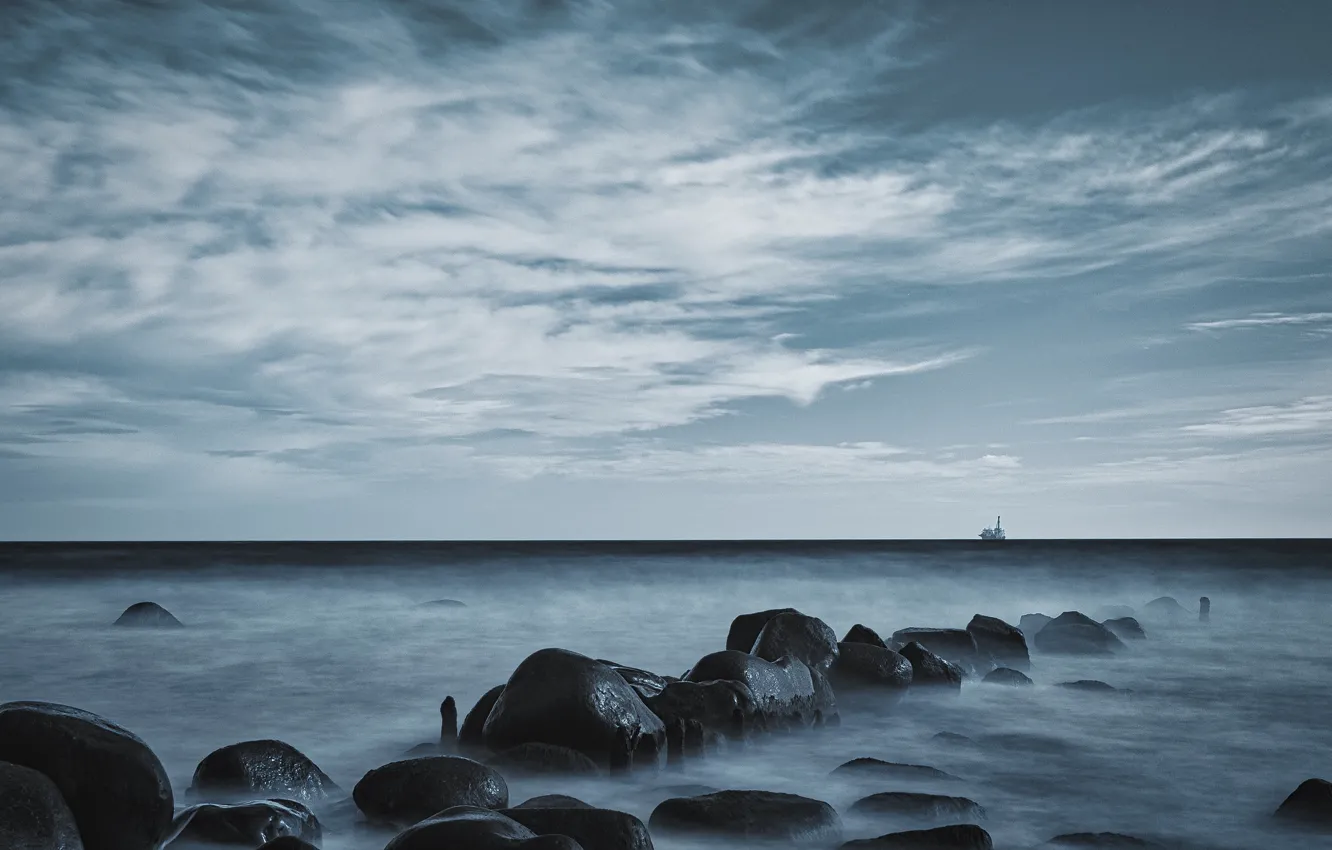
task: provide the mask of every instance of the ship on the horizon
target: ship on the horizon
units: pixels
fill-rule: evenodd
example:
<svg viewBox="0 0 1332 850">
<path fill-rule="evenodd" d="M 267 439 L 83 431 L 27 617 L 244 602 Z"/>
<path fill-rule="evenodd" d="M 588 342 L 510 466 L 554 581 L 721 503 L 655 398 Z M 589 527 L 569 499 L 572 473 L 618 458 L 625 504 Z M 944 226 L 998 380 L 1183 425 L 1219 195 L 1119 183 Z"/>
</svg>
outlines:
<svg viewBox="0 0 1332 850">
<path fill-rule="evenodd" d="M 979 535 L 982 540 L 1005 540 L 1006 536 L 1005 532 L 1000 523 L 1001 517 L 997 517 L 994 527 L 985 528 Z"/>
</svg>

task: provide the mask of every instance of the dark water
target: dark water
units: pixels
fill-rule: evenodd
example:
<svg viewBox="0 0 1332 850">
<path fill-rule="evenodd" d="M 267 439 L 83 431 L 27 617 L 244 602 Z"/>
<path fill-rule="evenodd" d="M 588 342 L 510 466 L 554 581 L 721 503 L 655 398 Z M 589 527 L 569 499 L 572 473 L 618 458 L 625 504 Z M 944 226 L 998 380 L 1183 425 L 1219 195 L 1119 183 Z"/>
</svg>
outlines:
<svg viewBox="0 0 1332 850">
<path fill-rule="evenodd" d="M 1271 835 L 1266 817 L 1301 780 L 1332 774 L 1332 545 L 1325 541 L 1008 543 L 1003 544 L 259 544 L 0 546 L 0 700 L 33 699 L 67 703 L 102 714 L 141 735 L 159 755 L 180 795 L 199 759 L 218 746 L 272 736 L 299 747 L 349 790 L 365 771 L 438 734 L 438 702 L 452 693 L 463 711 L 534 650 L 552 645 L 677 676 L 702 655 L 723 647 L 730 620 L 738 613 L 788 605 L 826 620 L 840 634 L 859 621 L 885 634 L 910 625 L 962 626 L 977 612 L 1017 621 L 1022 614 L 1143 603 L 1170 594 L 1195 611 L 1200 594 L 1212 599 L 1212 622 L 1144 623 L 1150 638 L 1114 660 L 1033 657 L 1034 689 L 1014 690 L 968 683 L 958 699 L 909 699 L 891 712 L 847 714 L 837 730 L 774 738 L 735 755 L 696 762 L 682 772 L 611 782 L 512 782 L 513 800 L 560 790 L 647 818 L 668 782 L 793 791 L 829 801 L 841 810 L 861 795 L 884 790 L 940 790 L 925 783 L 843 784 L 826 774 L 856 755 L 933 765 L 965 780 L 947 788 L 983 804 L 997 848 L 1026 848 L 1066 831 L 1111 831 L 1178 839 L 1198 848 L 1311 847 Z M 179 631 L 119 630 L 108 626 L 128 604 L 147 599 L 162 603 L 189 626 Z M 1054 683 L 1083 677 L 1134 690 L 1133 700 L 1055 689 Z M 324 841 L 328 850 L 382 847 L 382 841 L 333 834 Z M 988 741 L 982 747 L 948 747 L 931 739 L 945 729 Z M 889 826 L 846 819 L 848 838 L 879 834 Z M 465 609 L 420 608 L 417 604 L 442 597 L 463 600 Z"/>
</svg>

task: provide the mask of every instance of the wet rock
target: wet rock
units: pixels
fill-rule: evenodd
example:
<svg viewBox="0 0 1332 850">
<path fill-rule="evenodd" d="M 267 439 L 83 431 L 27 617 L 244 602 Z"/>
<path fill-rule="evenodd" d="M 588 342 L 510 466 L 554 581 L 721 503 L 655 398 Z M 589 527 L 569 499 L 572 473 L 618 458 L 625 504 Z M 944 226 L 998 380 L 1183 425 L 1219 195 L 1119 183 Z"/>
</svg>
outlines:
<svg viewBox="0 0 1332 850">
<path fill-rule="evenodd" d="M 1024 633 L 1018 628 L 998 618 L 976 614 L 966 628 L 973 638 L 981 657 L 987 657 L 998 665 L 1021 671 L 1030 670 L 1030 659 L 1028 647 Z"/>
<path fill-rule="evenodd" d="M 896 763 L 870 757 L 860 757 L 844 763 L 832 771 L 831 776 L 845 778 L 867 778 L 896 781 L 916 781 L 920 780 L 939 781 L 957 781 L 959 778 L 930 766 Z"/>
<path fill-rule="evenodd" d="M 433 756 L 394 762 L 367 772 L 352 791 L 356 806 L 372 821 L 397 825 L 410 824 L 454 806 L 472 806 L 490 809 L 505 808 L 508 804 L 508 787 L 502 776 L 492 768 L 469 759 L 453 756 Z"/>
<path fill-rule="evenodd" d="M 1188 617 L 1192 614 L 1171 596 L 1163 596 L 1146 603 L 1143 607 L 1144 614 L 1149 617 L 1155 619 L 1176 620 Z"/>
<path fill-rule="evenodd" d="M 838 645 L 835 632 L 824 621 L 796 612 L 777 614 L 765 624 L 754 644 L 752 654 L 772 663 L 789 656 L 802 662 L 812 670 L 826 672 L 837 659 Z"/>
<path fill-rule="evenodd" d="M 618 734 L 626 737 L 637 766 L 656 766 L 666 749 L 666 727 L 621 676 L 612 669 L 588 657 L 562 649 L 542 649 L 529 656 L 516 668 L 485 722 L 483 733 L 486 746 L 497 752 L 525 743 L 555 744 L 580 751 L 600 763 L 610 762 Z"/>
<path fill-rule="evenodd" d="M 458 732 L 458 751 L 467 754 L 484 752 L 486 748 L 484 740 L 484 725 L 505 687 L 504 685 L 499 685 L 487 690 L 465 717 Z"/>
<path fill-rule="evenodd" d="M 442 811 L 409 827 L 391 840 L 383 850 L 443 850 L 449 848 L 472 850 L 584 850 L 577 842 L 566 836 L 537 836 L 534 832 L 511 818 L 497 812 L 474 806 L 457 806 Z"/>
<path fill-rule="evenodd" d="M 0 760 L 41 772 L 54 783 L 75 819 L 85 850 L 155 850 L 170 831 L 173 815 L 173 796 L 170 783 L 160 761 L 144 742 L 127 730 L 99 716 L 69 706 L 39 702 L 11 702 L 0 705 Z"/>
<path fill-rule="evenodd" d="M 1034 641 L 1036 635 L 1053 619 L 1047 615 L 1037 613 L 1023 615 L 1020 619 L 1019 628 L 1024 634 L 1025 638 L 1029 641 Z"/>
<path fill-rule="evenodd" d="M 668 684 L 659 695 L 645 700 L 649 708 L 661 719 L 668 729 L 669 744 L 673 750 L 683 743 L 679 738 L 680 732 L 672 735 L 670 729 L 680 730 L 683 724 L 693 721 L 699 723 L 705 731 L 711 731 L 732 738 L 744 737 L 744 720 L 753 718 L 759 711 L 758 703 L 746 684 L 740 681 L 722 680 L 699 682 L 685 680 Z M 740 719 L 737 723 L 737 711 Z"/>
<path fill-rule="evenodd" d="M 506 774 L 596 776 L 602 772 L 598 765 L 583 753 L 562 746 L 540 743 L 526 743 L 503 751 L 486 760 L 486 764 Z"/>
<path fill-rule="evenodd" d="M 197 766 L 186 794 L 188 799 L 231 800 L 264 796 L 278 796 L 308 803 L 323 800 L 341 792 L 337 785 L 312 761 L 293 746 L 278 740 L 254 740 L 225 746 L 207 755 Z"/>
<path fill-rule="evenodd" d="M 742 652 L 747 654 L 752 651 L 760 633 L 769 621 L 779 614 L 800 614 L 795 608 L 780 608 L 740 615 L 733 620 L 727 636 L 726 649 Z"/>
<path fill-rule="evenodd" d="M 1146 632 L 1134 617 L 1123 617 L 1114 619 L 1107 619 L 1101 624 L 1122 640 L 1146 639 Z"/>
<path fill-rule="evenodd" d="M 836 692 L 844 695 L 865 692 L 888 698 L 890 702 L 902 698 L 912 681 L 912 667 L 910 662 L 900 654 L 884 647 L 869 643 L 844 643 L 839 644 L 839 655 L 829 672 L 829 679 Z"/>
<path fill-rule="evenodd" d="M 437 599 L 421 603 L 419 607 L 438 608 L 460 608 L 467 607 L 465 603 L 459 600 L 453 599 Z"/>
<path fill-rule="evenodd" d="M 931 829 L 897 832 L 873 838 L 851 841 L 841 845 L 841 850 L 993 850 L 992 839 L 984 829 L 975 825 L 950 825 Z"/>
<path fill-rule="evenodd" d="M 667 834 L 705 836 L 725 839 L 774 840 L 803 845 L 825 846 L 841 840 L 841 821 L 836 811 L 826 802 L 791 794 L 764 791 L 729 790 L 701 796 L 666 799 L 655 808 L 648 821 L 652 829 Z"/>
<path fill-rule="evenodd" d="M 222 844 L 255 847 L 277 838 L 289 836 L 313 843 L 320 841 L 322 829 L 313 812 L 301 803 L 290 800 L 259 800 L 230 805 L 206 803 L 190 807 L 176 817 L 173 829 L 178 835 L 168 846 L 174 850 L 189 850 Z"/>
<path fill-rule="evenodd" d="M 1098 680 L 1077 680 L 1059 683 L 1055 686 L 1071 690 L 1095 693 L 1127 693 L 1106 683 Z"/>
<path fill-rule="evenodd" d="M 580 806 L 565 808 L 521 808 L 504 810 L 500 812 L 540 835 L 564 835 L 572 838 L 586 850 L 652 850 L 653 844 L 647 828 L 639 818 L 621 811 Z"/>
<path fill-rule="evenodd" d="M 1127 647 L 1107 628 L 1076 611 L 1070 611 L 1062 614 L 1044 626 L 1034 639 L 1036 649 L 1051 654 L 1110 655 Z"/>
<path fill-rule="evenodd" d="M 887 649 L 888 645 L 874 630 L 861 624 L 855 624 L 848 632 L 841 643 L 858 643 L 871 645 L 881 647 Z"/>
<path fill-rule="evenodd" d="M 168 611 L 157 603 L 146 601 L 133 604 L 126 609 L 113 625 L 119 626 L 157 628 L 180 628 L 184 625 Z"/>
<path fill-rule="evenodd" d="M 597 660 L 615 670 L 643 699 L 660 694 L 667 684 L 669 680 L 665 677 L 643 670 L 600 659 Z"/>
<path fill-rule="evenodd" d="M 1093 618 L 1099 621 L 1111 619 L 1130 618 L 1136 617 L 1136 610 L 1130 606 L 1119 604 L 1115 605 L 1107 605 L 1097 608 L 1093 613 Z"/>
<path fill-rule="evenodd" d="M 971 632 L 961 629 L 917 628 L 913 627 L 895 631 L 892 637 L 894 643 L 899 643 L 904 646 L 914 642 L 940 657 L 969 672 L 978 671 L 982 666 L 989 668 L 981 660 L 976 641 Z"/>
<path fill-rule="evenodd" d="M 260 847 L 259 850 L 320 850 L 315 845 L 294 836 L 283 836 L 267 842 Z"/>
<path fill-rule="evenodd" d="M 21 850 L 83 850 L 75 818 L 55 784 L 45 775 L 33 769 L 0 761 L 0 847 Z"/>
<path fill-rule="evenodd" d="M 1023 673 L 1015 669 L 1000 667 L 989 672 L 983 679 L 983 683 L 1010 686 L 1028 686 L 1033 685 L 1033 681 Z"/>
<path fill-rule="evenodd" d="M 1204 623 L 1210 621 L 1211 602 L 1209 597 L 1201 596 L 1199 599 L 1199 621 Z"/>
<path fill-rule="evenodd" d="M 851 805 L 849 811 L 863 815 L 886 815 L 899 818 L 936 822 L 943 821 L 954 823 L 972 822 L 985 819 L 986 815 L 984 808 L 969 798 L 933 794 L 901 792 L 883 792 L 864 797 Z"/>
<path fill-rule="evenodd" d="M 520 804 L 516 808 L 520 809 L 541 808 L 594 808 L 589 804 L 572 796 L 557 794 L 550 794 L 534 797 Z"/>
<path fill-rule="evenodd" d="M 901 648 L 900 655 L 907 659 L 912 668 L 912 689 L 925 688 L 945 688 L 960 691 L 964 671 L 958 666 L 938 656 L 914 640 Z"/>
<path fill-rule="evenodd" d="M 1073 833 L 1056 836 L 1043 846 L 1066 848 L 1072 847 L 1087 848 L 1099 848 L 1103 850 L 1128 850 L 1132 848 L 1159 848 L 1160 845 L 1129 835 L 1107 832 L 1098 833 Z"/>
<path fill-rule="evenodd" d="M 1318 778 L 1312 778 L 1305 781 L 1283 801 L 1274 814 L 1277 819 L 1310 827 L 1315 827 L 1322 831 L 1332 831 L 1332 783 Z"/>
<path fill-rule="evenodd" d="M 754 698 L 762 723 L 794 723 L 805 726 L 812 723 L 816 712 L 823 712 L 824 717 L 830 716 L 827 712 L 835 712 L 835 705 L 830 706 L 822 702 L 810 669 L 801 662 L 788 656 L 777 662 L 770 662 L 752 655 L 730 650 L 708 654 L 686 673 L 685 682 L 731 681 L 743 683 Z"/>
</svg>

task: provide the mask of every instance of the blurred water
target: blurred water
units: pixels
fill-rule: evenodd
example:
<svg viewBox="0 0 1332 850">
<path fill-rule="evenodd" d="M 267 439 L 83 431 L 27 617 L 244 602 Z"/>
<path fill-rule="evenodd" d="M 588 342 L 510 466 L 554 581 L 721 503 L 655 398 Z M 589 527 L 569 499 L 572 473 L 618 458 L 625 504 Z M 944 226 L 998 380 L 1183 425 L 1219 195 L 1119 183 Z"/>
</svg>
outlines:
<svg viewBox="0 0 1332 850">
<path fill-rule="evenodd" d="M 301 748 L 347 790 L 368 770 L 439 734 L 437 706 L 447 693 L 457 697 L 461 714 L 536 648 L 555 646 L 677 676 L 704 654 L 723 647 L 730 620 L 738 613 L 788 605 L 824 619 L 840 634 L 859 621 L 886 635 L 906 625 L 962 626 L 978 611 L 1016 622 L 1023 613 L 1141 604 L 1164 593 L 1195 609 L 1199 594 L 1212 598 L 1212 622 L 1160 625 L 1143 618 L 1150 638 L 1114 660 L 1034 657 L 1035 688 L 1016 690 L 969 683 L 957 699 L 911 698 L 892 712 L 845 714 L 839 729 L 770 739 L 741 753 L 695 762 L 682 771 L 624 781 L 511 781 L 513 800 L 560 790 L 647 818 L 667 783 L 793 791 L 826 800 L 842 810 L 861 795 L 886 790 L 939 790 L 971 797 L 986 807 L 997 848 L 1030 848 L 1063 831 L 1110 831 L 1184 839 L 1194 848 L 1284 847 L 1268 830 L 1266 817 L 1300 781 L 1331 774 L 1332 726 L 1327 721 L 1332 665 L 1332 548 L 1325 544 L 1010 544 L 722 547 L 374 547 L 0 547 L 0 700 L 33 699 L 68 703 L 103 715 L 139 733 L 163 760 L 179 796 L 199 759 L 220 745 L 273 736 Z M 959 783 L 844 783 L 827 777 L 841 761 L 865 755 L 938 767 L 964 779 Z M 183 631 L 142 631 L 108 627 L 125 607 L 140 600 L 157 600 L 188 625 Z M 1064 691 L 1053 684 L 1082 677 L 1133 689 L 1134 699 Z M 326 850 L 378 850 L 383 840 L 330 834 Z M 931 739 L 942 729 L 977 738 L 982 747 L 950 746 Z M 848 838 L 880 834 L 888 826 L 846 818 Z M 459 598 L 466 608 L 421 608 L 419 602 Z"/>
</svg>

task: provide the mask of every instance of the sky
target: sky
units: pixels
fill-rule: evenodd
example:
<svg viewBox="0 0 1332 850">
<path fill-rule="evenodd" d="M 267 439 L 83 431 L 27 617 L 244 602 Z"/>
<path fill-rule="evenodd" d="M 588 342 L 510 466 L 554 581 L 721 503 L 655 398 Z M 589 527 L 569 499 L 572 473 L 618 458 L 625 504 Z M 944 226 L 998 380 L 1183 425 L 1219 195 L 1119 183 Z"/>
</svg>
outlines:
<svg viewBox="0 0 1332 850">
<path fill-rule="evenodd" d="M 1011 538 L 1327 536 L 1332 533 L 1332 26 L 1332 3 L 1223 0 L 825 3 L 568 0 L 322 0 L 33 3 L 0 10 L 0 539 L 376 539 L 973 538 L 1000 513 Z"/>
</svg>

